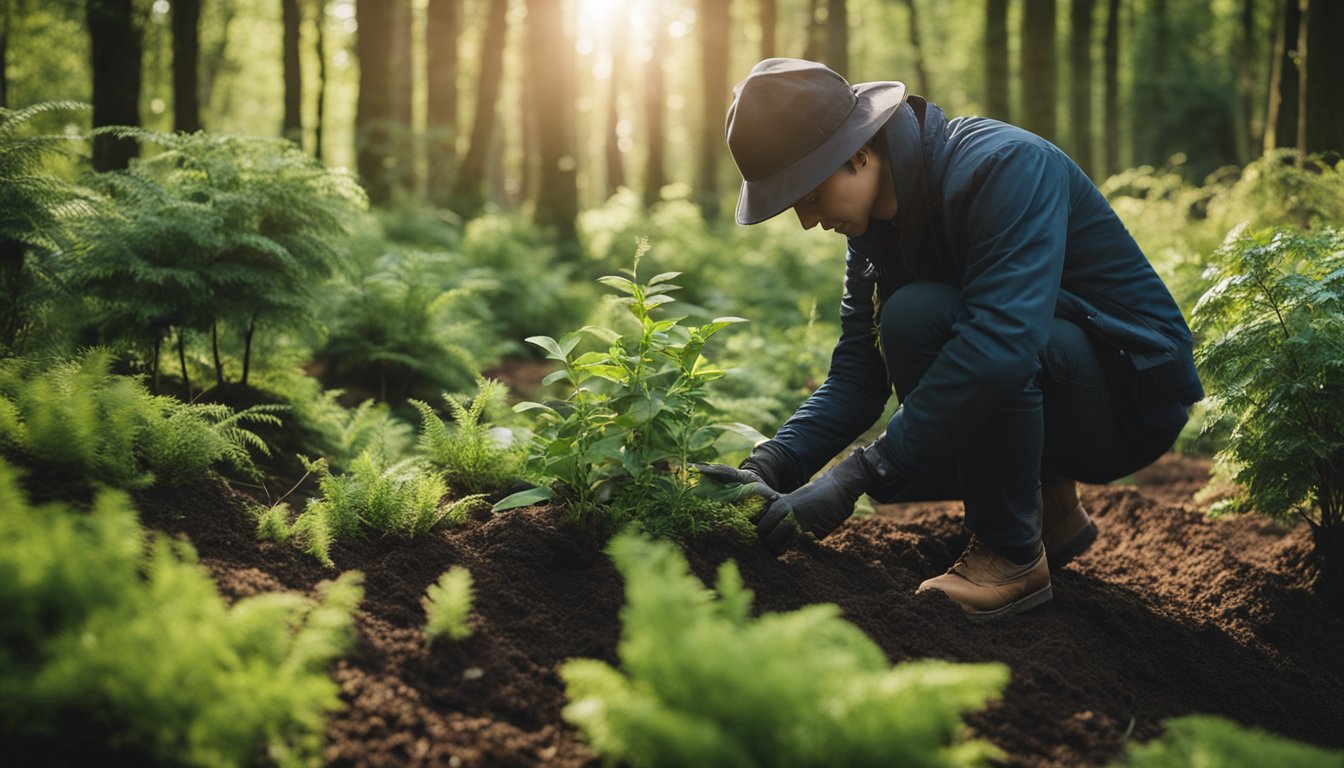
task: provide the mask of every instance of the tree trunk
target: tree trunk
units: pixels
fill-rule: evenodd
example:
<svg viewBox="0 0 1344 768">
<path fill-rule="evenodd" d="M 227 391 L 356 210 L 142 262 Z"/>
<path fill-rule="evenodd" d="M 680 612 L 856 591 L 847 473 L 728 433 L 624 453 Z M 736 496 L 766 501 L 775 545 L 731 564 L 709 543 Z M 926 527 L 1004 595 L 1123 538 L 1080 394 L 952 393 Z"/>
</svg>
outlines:
<svg viewBox="0 0 1344 768">
<path fill-rule="evenodd" d="M 660 200 L 662 188 L 666 182 L 664 162 L 665 154 L 665 131 L 664 118 L 665 104 L 664 81 L 664 45 L 666 33 L 662 0 L 652 0 L 650 11 L 653 22 L 650 56 L 645 69 L 645 105 L 647 129 L 647 151 L 644 181 L 643 202 L 646 207 L 651 207 Z"/>
<path fill-rule="evenodd" d="M 151 370 L 152 394 L 157 395 L 160 393 L 160 364 L 161 348 L 163 337 L 161 331 L 155 331 L 155 336 L 152 349 Z"/>
<path fill-rule="evenodd" d="M 503 56 L 506 38 L 508 0 L 491 0 L 488 18 L 481 49 L 482 54 L 472 129 L 467 151 L 459 167 L 453 186 L 452 200 L 458 211 L 468 217 L 476 215 L 484 204 L 484 185 L 492 137 L 496 127 L 497 103 L 503 68 Z"/>
<path fill-rule="evenodd" d="M 91 43 L 93 127 L 115 125 L 140 126 L 139 108 L 142 64 L 142 32 L 133 20 L 133 0 L 85 0 L 86 17 Z M 100 134 L 93 140 L 93 169 L 100 172 L 126 168 L 139 151 L 137 141 Z"/>
<path fill-rule="evenodd" d="M 1093 176 L 1092 102 L 1092 59 L 1091 61 L 1094 0 L 1072 0 L 1070 7 L 1071 30 L 1070 41 L 1070 133 L 1073 158 L 1086 174 Z"/>
<path fill-rule="evenodd" d="M 198 68 L 200 53 L 199 36 L 200 0 L 178 0 L 171 5 L 173 68 L 174 130 L 189 133 L 201 130 Z"/>
<path fill-rule="evenodd" d="M 27 247 L 23 242 L 0 237 L 0 351 L 6 355 L 14 354 L 17 340 L 25 323 L 23 292 L 24 265 Z"/>
<path fill-rule="evenodd" d="M 252 346 L 257 319 L 258 315 L 255 311 L 249 321 L 244 340 L 244 354 L 241 384 L 246 386 L 249 380 Z"/>
<path fill-rule="evenodd" d="M 1055 56 L 1056 0 L 1025 0 L 1022 34 L 1020 77 L 1022 84 L 1022 127 L 1050 141 L 1056 140 L 1056 61 Z"/>
<path fill-rule="evenodd" d="M 1298 154 L 1297 163 L 1300 168 L 1306 165 L 1308 151 L 1307 138 L 1307 97 L 1312 84 L 1309 78 L 1311 63 L 1309 56 L 1309 30 L 1308 25 L 1310 17 L 1309 0 L 1303 0 L 1299 17 L 1298 46 L 1298 89 L 1296 145 Z"/>
<path fill-rule="evenodd" d="M 521 165 L 521 176 L 515 204 L 520 206 L 523 201 L 531 201 L 536 199 L 538 189 L 537 176 L 538 158 L 540 153 L 538 137 L 538 116 L 536 111 L 535 84 L 533 78 L 525 74 L 517 94 L 518 102 L 518 111 L 521 117 L 521 128 L 523 155 Z M 530 73 L 534 69 L 533 53 L 526 49 L 522 54 L 525 73 Z"/>
<path fill-rule="evenodd" d="M 282 47 L 284 92 L 283 97 L 284 106 L 282 136 L 301 147 L 303 142 L 302 109 L 302 84 L 300 60 L 300 33 L 302 22 L 302 14 L 299 0 L 282 0 Z"/>
<path fill-rule="evenodd" d="M 627 185 L 624 164 L 624 151 L 622 144 L 619 98 L 620 75 L 623 70 L 628 49 L 629 25 L 624 16 L 613 22 L 611 37 L 612 68 L 608 81 L 607 106 L 607 116 L 605 130 L 605 161 L 607 176 L 607 192 L 608 198 Z M 630 142 L 629 138 L 625 136 L 625 142 Z"/>
<path fill-rule="evenodd" d="M 826 64 L 832 69 L 843 76 L 848 77 L 849 73 L 848 52 L 848 16 L 845 0 L 827 0 L 827 20 L 826 25 L 827 55 Z"/>
<path fill-rule="evenodd" d="M 1297 133 L 1297 109 L 1299 89 L 1299 69 L 1296 61 L 1301 14 L 1298 0 L 1280 0 L 1279 10 L 1276 14 L 1274 47 L 1264 140 L 1264 148 L 1266 152 L 1277 148 L 1294 146 Z"/>
<path fill-rule="evenodd" d="M 393 5 L 392 49 L 391 61 L 392 115 L 392 147 L 395 170 L 393 181 L 398 189 L 413 194 L 417 192 L 419 178 L 413 113 L 414 95 L 414 70 L 412 52 L 414 39 L 413 30 L 414 17 L 411 0 L 383 0 Z"/>
<path fill-rule="evenodd" d="M 439 206 L 451 205 L 451 186 L 456 157 L 458 98 L 457 86 L 460 26 L 460 0 L 430 0 L 427 10 L 426 37 L 428 41 L 426 67 L 427 99 L 427 157 L 428 163 L 427 196 L 432 203 Z"/>
<path fill-rule="evenodd" d="M 1257 57 L 1256 48 L 1255 0 L 1243 0 L 1241 18 L 1241 36 L 1237 47 L 1239 120 L 1235 130 L 1235 135 L 1238 163 L 1244 165 L 1252 159 L 1253 147 L 1259 147 L 1257 122 L 1259 113 L 1255 106 L 1256 96 L 1254 65 Z"/>
<path fill-rule="evenodd" d="M 760 0 L 760 21 L 761 31 L 760 60 L 777 57 L 777 41 L 778 9 L 777 0 Z"/>
<path fill-rule="evenodd" d="M 326 0 L 316 0 L 316 7 L 314 19 L 315 45 L 315 53 L 317 60 L 317 78 L 314 132 L 314 157 L 320 162 L 324 162 L 325 107 L 327 84 L 326 42 L 325 37 L 326 15 Z"/>
<path fill-rule="evenodd" d="M 8 108 L 7 51 L 7 46 L 11 25 L 12 14 L 9 0 L 0 0 L 1 7 L 0 12 L 0 108 Z"/>
<path fill-rule="evenodd" d="M 925 53 L 923 47 L 917 8 L 915 0 L 904 0 L 909 16 L 909 34 L 914 60 L 915 71 L 919 92 L 930 96 L 933 92 L 933 87 L 927 66 Z"/>
<path fill-rule="evenodd" d="M 533 72 L 537 114 L 546 120 L 539 134 L 539 184 L 533 220 L 540 227 L 551 228 L 567 251 L 577 243 L 576 221 L 578 212 L 574 47 L 566 29 L 561 0 L 528 0 L 527 39 L 537 65 Z"/>
<path fill-rule="evenodd" d="M 217 321 L 212 321 L 211 326 L 211 341 L 213 358 L 217 377 L 217 386 L 222 388 L 225 383 L 225 376 L 219 349 L 218 332 L 218 325 Z"/>
<path fill-rule="evenodd" d="M 731 20 L 727 4 L 721 0 L 700 0 L 698 17 L 701 48 L 701 66 L 702 122 L 697 190 L 697 201 L 706 220 L 713 221 L 719 217 L 719 195 L 718 174 L 721 155 L 725 146 L 724 126 L 729 98 L 728 93 L 730 85 L 728 76 Z"/>
<path fill-rule="evenodd" d="M 805 20 L 805 41 L 803 58 L 812 61 L 820 61 L 823 57 L 823 50 L 822 39 L 825 29 L 817 21 L 821 0 L 808 0 L 807 13 Z"/>
<path fill-rule="evenodd" d="M 221 8 L 221 33 L 215 44 L 202 51 L 200 60 L 199 99 L 207 111 L 211 108 L 215 82 L 226 61 L 232 23 L 236 15 L 236 9 L 232 0 L 215 0 L 217 6 Z"/>
<path fill-rule="evenodd" d="M 1118 72 L 1119 50 L 1119 17 L 1121 10 L 1121 0 L 1108 0 L 1108 9 L 1104 47 L 1104 110 L 1105 172 L 1108 177 L 1120 171 L 1119 110 L 1119 91 Z"/>
<path fill-rule="evenodd" d="M 193 394 L 186 363 L 185 358 L 185 329 L 179 326 L 177 330 L 178 342 L 177 346 L 181 373 L 187 402 L 193 401 Z"/>
<path fill-rule="evenodd" d="M 393 119 L 392 84 L 391 80 L 393 12 L 393 5 L 382 0 L 359 0 L 356 5 L 357 34 L 356 47 L 360 70 L 355 125 L 357 168 L 372 202 L 384 204 L 392 197 L 392 181 L 388 167 L 393 163 L 391 131 Z"/>
<path fill-rule="evenodd" d="M 1308 70 L 1305 118 L 1305 148 L 1310 153 L 1330 153 L 1329 162 L 1335 162 L 1344 150 L 1344 47 L 1340 43 L 1339 36 L 1344 30 L 1344 4 L 1336 0 L 1311 0 L 1305 24 L 1311 55 L 1306 61 Z"/>
<path fill-rule="evenodd" d="M 1006 122 L 1011 121 L 1011 111 L 1009 95 L 1009 58 L 1007 16 L 1008 0 L 987 0 L 986 5 L 984 50 L 985 100 L 986 116 Z"/>
</svg>

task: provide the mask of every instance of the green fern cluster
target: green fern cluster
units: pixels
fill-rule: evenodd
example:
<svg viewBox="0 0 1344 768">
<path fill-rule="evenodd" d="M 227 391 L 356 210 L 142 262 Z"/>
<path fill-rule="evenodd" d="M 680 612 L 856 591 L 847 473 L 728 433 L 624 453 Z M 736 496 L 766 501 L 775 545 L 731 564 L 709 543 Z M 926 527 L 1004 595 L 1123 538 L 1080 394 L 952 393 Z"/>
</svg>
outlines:
<svg viewBox="0 0 1344 768">
<path fill-rule="evenodd" d="M 526 476 L 527 453 L 525 445 L 512 443 L 512 435 L 506 431 L 507 441 L 485 419 L 488 406 L 502 403 L 507 393 L 507 388 L 495 379 L 478 378 L 476 395 L 467 400 L 445 393 L 444 397 L 453 419 L 453 428 L 449 428 L 429 405 L 420 401 L 411 401 L 421 414 L 422 422 L 419 448 L 430 464 L 443 470 L 454 487 L 472 493 L 500 490 Z"/>
<path fill-rule="evenodd" d="M 84 481 L 128 489 L 142 488 L 158 482 L 178 485 L 201 477 L 222 461 L 242 474 L 257 474 L 249 449 L 267 454 L 267 445 L 241 425 L 245 422 L 280 424 L 275 407 L 257 406 L 236 412 L 223 405 L 184 404 L 172 398 L 150 395 L 136 379 L 111 374 L 112 354 L 106 349 L 95 349 L 74 360 L 47 362 L 20 359 L 0 360 L 0 452 L 25 464 L 47 467 L 68 474 L 72 483 Z"/>
<path fill-rule="evenodd" d="M 454 566 L 442 574 L 436 583 L 429 587 L 422 603 L 427 619 L 425 629 L 426 636 L 431 641 L 445 634 L 451 639 L 456 640 L 467 637 L 471 632 L 467 620 L 472 610 L 474 598 L 473 581 L 469 570 L 460 566 Z"/>
<path fill-rule="evenodd" d="M 704 588 L 674 545 L 625 534 L 614 539 L 607 549 L 627 581 L 622 636 L 618 649 L 622 670 L 593 659 L 570 660 L 560 669 L 570 699 L 563 716 L 579 727 L 606 761 L 634 766 L 799 766 L 980 765 L 1003 755 L 986 741 L 966 741 L 960 715 L 981 708 L 999 693 L 1008 681 L 1008 669 L 1000 664 L 957 664 L 935 661 L 910 662 L 891 667 L 880 648 L 854 626 L 842 620 L 835 605 L 814 605 L 789 613 L 750 618 L 752 597 L 731 560 L 718 569 L 717 595 Z"/>
<path fill-rule="evenodd" d="M 1126 759 L 1116 764 L 1117 768 L 1189 768 L 1193 766 L 1207 766 L 1221 768 L 1261 768 L 1265 766 L 1280 766 L 1296 768 L 1338 768 L 1344 764 L 1344 753 L 1329 751 L 1253 729 L 1245 729 L 1235 723 L 1219 717 L 1194 715 L 1166 721 L 1164 735 L 1145 744 L 1130 744 Z"/>
<path fill-rule="evenodd" d="M 24 502 L 14 470 L 0 460 L 0 634 L 0 737 L 9 751 L 60 762 L 65 750 L 93 751 L 114 762 L 216 766 L 253 764 L 260 759 L 285 766 L 319 765 L 326 715 L 340 707 L 339 689 L 326 673 L 332 661 L 353 644 L 352 614 L 362 595 L 359 573 L 353 571 L 320 586 L 317 602 L 292 594 L 263 594 L 227 604 L 188 544 L 156 536 L 148 549 L 135 512 L 123 492 L 103 491 L 89 515 L 56 505 L 33 507 Z"/>
</svg>

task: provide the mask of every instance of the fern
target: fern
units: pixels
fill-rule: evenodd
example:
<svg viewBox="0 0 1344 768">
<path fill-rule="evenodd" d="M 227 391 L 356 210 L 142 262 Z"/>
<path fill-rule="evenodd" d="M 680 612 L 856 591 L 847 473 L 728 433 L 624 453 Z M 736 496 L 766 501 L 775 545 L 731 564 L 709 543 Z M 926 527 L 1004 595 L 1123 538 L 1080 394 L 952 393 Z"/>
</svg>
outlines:
<svg viewBox="0 0 1344 768">
<path fill-rule="evenodd" d="M 1254 729 L 1245 729 L 1232 722 L 1219 717 L 1192 715 L 1169 720 L 1164 723 L 1166 730 L 1162 736 L 1144 744 L 1130 744 L 1127 749 L 1127 759 L 1115 765 L 1133 768 L 1186 768 L 1190 766 L 1217 766 L 1221 768 L 1259 768 L 1263 766 L 1292 766 L 1296 768 L 1337 768 L 1344 763 L 1344 752 L 1329 751 Z"/>
<path fill-rule="evenodd" d="M 442 574 L 436 583 L 429 587 L 422 603 L 427 619 L 425 629 L 426 636 L 431 641 L 445 634 L 451 639 L 458 640 L 467 637 L 471 632 L 467 620 L 471 612 L 474 599 L 473 582 L 470 572 L 465 567 L 455 566 Z"/>
<path fill-rule="evenodd" d="M 445 393 L 444 397 L 453 419 L 453 428 L 449 429 L 429 405 L 417 400 L 410 401 L 421 414 L 421 433 L 419 445 L 422 454 L 434 466 L 443 470 L 453 485 L 468 492 L 500 490 L 525 477 L 527 456 L 524 446 L 502 441 L 498 434 L 484 418 L 489 405 L 503 402 L 508 390 L 500 382 L 482 377 L 477 379 L 477 393 L 468 400 Z M 504 432 L 505 437 L 512 438 L 511 433 Z"/>
</svg>

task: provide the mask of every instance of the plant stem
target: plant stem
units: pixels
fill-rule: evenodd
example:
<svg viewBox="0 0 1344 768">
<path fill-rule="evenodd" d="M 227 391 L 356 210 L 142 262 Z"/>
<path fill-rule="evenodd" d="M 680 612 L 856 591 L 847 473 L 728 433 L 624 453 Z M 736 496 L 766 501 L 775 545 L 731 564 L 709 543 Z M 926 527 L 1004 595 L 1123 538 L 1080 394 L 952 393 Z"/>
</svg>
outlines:
<svg viewBox="0 0 1344 768">
<path fill-rule="evenodd" d="M 212 321 L 211 328 L 211 334 L 212 348 L 217 377 L 217 385 L 222 388 L 225 383 L 225 379 L 219 350 L 217 321 Z"/>
<path fill-rule="evenodd" d="M 193 399 L 192 390 L 185 359 L 185 329 L 179 325 L 178 330 L 178 350 L 179 360 L 184 386 L 186 393 L 186 400 L 189 402 Z"/>
<path fill-rule="evenodd" d="M 254 311 L 245 334 L 245 345 L 242 377 L 240 382 L 245 386 L 248 384 L 253 336 L 258 315 L 257 311 Z"/>
</svg>

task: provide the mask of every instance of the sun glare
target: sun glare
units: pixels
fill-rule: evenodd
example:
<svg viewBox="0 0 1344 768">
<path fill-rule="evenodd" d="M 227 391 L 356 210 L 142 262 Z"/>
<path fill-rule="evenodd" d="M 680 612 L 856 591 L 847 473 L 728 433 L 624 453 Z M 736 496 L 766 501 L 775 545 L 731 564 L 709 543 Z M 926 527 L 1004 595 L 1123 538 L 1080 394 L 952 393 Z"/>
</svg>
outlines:
<svg viewBox="0 0 1344 768">
<path fill-rule="evenodd" d="M 654 27 L 654 14 L 649 0 L 577 0 L 576 51 L 582 56 L 595 55 L 600 64 L 595 67 L 595 75 L 601 78 L 609 76 L 612 65 L 610 58 L 613 41 L 618 35 L 626 38 L 630 44 L 627 49 L 637 51 L 646 44 Z"/>
</svg>

